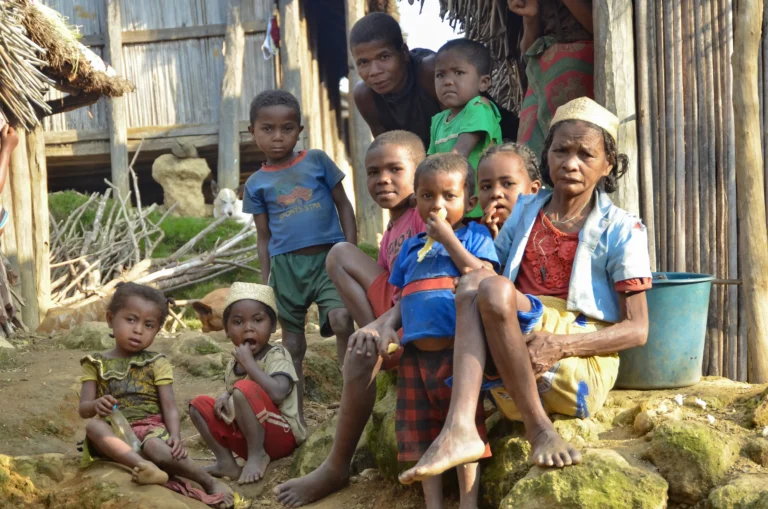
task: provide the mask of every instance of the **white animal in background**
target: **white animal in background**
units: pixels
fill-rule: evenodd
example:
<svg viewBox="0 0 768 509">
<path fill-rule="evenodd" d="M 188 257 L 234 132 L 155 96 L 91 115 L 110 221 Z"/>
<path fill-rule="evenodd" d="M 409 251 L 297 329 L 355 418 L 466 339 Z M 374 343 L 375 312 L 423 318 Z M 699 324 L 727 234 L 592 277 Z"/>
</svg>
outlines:
<svg viewBox="0 0 768 509">
<path fill-rule="evenodd" d="M 242 212 L 243 202 L 239 197 L 244 187 L 240 185 L 236 190 L 226 189 L 219 189 L 218 185 L 215 180 L 211 180 L 211 191 L 215 197 L 214 202 L 213 213 L 215 218 L 226 217 L 230 217 L 242 224 L 253 223 L 253 216 Z"/>
</svg>

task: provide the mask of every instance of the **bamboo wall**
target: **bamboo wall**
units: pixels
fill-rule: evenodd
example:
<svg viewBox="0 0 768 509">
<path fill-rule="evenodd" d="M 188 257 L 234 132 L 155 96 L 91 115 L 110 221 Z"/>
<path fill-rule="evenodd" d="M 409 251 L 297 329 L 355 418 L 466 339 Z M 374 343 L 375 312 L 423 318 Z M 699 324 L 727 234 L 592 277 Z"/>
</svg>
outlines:
<svg viewBox="0 0 768 509">
<path fill-rule="evenodd" d="M 737 196 L 736 194 L 731 54 L 733 50 L 733 0 L 684 0 L 673 2 L 635 0 L 635 28 L 638 76 L 645 75 L 646 79 L 638 79 L 638 135 L 641 152 L 650 152 L 650 167 L 641 160 L 641 207 L 651 201 L 655 216 L 650 226 L 657 270 L 711 273 L 722 279 L 739 279 Z M 747 380 L 747 341 L 739 285 L 713 285 L 710 303 L 707 340 L 703 362 L 704 374 Z"/>
<path fill-rule="evenodd" d="M 223 73 L 222 36 L 204 38 L 123 45 L 123 69 L 117 70 L 136 85 L 136 91 L 126 97 L 127 127 L 164 126 L 190 124 L 217 124 Z M 120 3 L 123 31 L 162 29 L 221 24 L 226 24 L 227 2 L 222 0 L 129 0 Z M 250 101 L 258 92 L 275 87 L 274 60 L 263 60 L 260 48 L 264 38 L 264 31 L 246 35 L 245 60 L 241 106 L 241 120 L 247 120 Z M 102 34 L 106 16 L 103 0 L 43 0 L 45 4 L 68 16 L 71 24 L 79 26 L 85 38 Z M 92 106 L 45 119 L 45 129 L 50 131 L 107 129 L 105 99 Z M 272 10 L 273 1 L 267 0 L 253 0 L 245 3 L 242 21 L 266 21 Z M 101 57 L 102 48 L 93 46 L 92 50 Z M 59 96 L 53 91 L 50 98 Z"/>
</svg>

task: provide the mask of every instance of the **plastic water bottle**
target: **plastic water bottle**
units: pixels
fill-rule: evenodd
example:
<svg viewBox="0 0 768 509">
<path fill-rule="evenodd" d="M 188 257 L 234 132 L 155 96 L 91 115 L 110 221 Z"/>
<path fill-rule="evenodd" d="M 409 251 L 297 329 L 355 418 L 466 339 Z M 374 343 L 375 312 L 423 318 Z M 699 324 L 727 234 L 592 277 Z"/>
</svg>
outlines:
<svg viewBox="0 0 768 509">
<path fill-rule="evenodd" d="M 123 414 L 118 410 L 117 405 L 113 405 L 113 412 L 110 416 L 111 425 L 116 435 L 130 446 L 135 452 L 139 452 L 141 448 L 141 445 L 138 439 L 134 433 L 129 423 Z"/>
</svg>

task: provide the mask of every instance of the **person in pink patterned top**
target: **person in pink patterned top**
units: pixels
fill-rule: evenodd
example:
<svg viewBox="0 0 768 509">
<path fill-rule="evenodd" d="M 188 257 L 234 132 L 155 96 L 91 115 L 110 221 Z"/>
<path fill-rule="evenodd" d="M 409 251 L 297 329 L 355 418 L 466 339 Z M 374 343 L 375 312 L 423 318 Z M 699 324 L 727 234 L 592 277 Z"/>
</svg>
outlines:
<svg viewBox="0 0 768 509">
<path fill-rule="evenodd" d="M 368 191 L 379 206 L 389 211 L 390 223 L 382 238 L 377 263 L 355 245 L 347 243 L 336 244 L 329 253 L 326 262 L 327 271 L 355 322 L 361 327 L 370 323 L 393 307 L 399 298 L 398 289 L 389 283 L 390 270 L 404 242 L 425 230 L 425 225 L 415 208 L 414 189 L 415 169 L 425 157 L 425 151 L 420 138 L 410 131 L 387 131 L 376 137 L 367 152 L 365 161 Z M 376 386 L 370 382 L 379 369 L 390 369 L 398 366 L 401 349 L 383 364 L 373 341 L 349 347 L 346 352 L 346 361 L 342 358 L 344 379 L 336 437 L 329 456 L 318 469 L 304 477 L 293 479 L 275 488 L 275 495 L 284 506 L 297 507 L 324 497 L 338 490 L 348 482 L 350 465 L 355 449 L 375 404 Z"/>
</svg>

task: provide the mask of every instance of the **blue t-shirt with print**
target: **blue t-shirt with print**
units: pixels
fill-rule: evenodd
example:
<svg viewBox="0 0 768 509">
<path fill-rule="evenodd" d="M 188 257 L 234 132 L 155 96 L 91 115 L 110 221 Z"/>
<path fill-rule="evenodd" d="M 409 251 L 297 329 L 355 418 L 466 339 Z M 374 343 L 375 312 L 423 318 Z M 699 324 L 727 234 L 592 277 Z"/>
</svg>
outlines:
<svg viewBox="0 0 768 509">
<path fill-rule="evenodd" d="M 401 309 L 403 333 L 402 344 L 423 338 L 454 337 L 456 326 L 456 313 L 453 290 L 442 289 L 416 292 L 401 298 Z M 393 266 L 389 282 L 401 289 L 410 283 L 421 280 L 442 277 L 460 277 L 461 275 L 444 246 L 436 241 L 421 263 L 417 261 L 417 253 L 424 245 L 427 239 L 425 232 L 405 241 Z M 499 265 L 492 237 L 486 227 L 474 222 L 454 233 L 468 252 L 480 259 L 492 263 L 494 269 L 498 269 Z"/>
<path fill-rule="evenodd" d="M 286 165 L 272 166 L 265 165 L 250 177 L 246 183 L 243 201 L 243 212 L 253 214 L 267 214 L 271 236 L 268 248 L 270 257 L 317 245 L 334 244 L 345 240 L 331 191 L 346 176 L 322 150 L 303 151 Z"/>
</svg>

